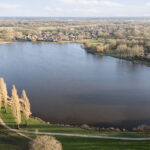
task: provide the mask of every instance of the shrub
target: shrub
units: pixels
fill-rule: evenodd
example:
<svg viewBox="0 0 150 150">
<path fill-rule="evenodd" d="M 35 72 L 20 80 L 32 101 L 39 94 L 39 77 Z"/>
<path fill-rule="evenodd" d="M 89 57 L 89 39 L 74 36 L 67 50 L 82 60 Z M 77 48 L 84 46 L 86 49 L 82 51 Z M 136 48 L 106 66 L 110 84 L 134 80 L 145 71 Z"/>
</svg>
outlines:
<svg viewBox="0 0 150 150">
<path fill-rule="evenodd" d="M 104 52 L 104 47 L 100 45 L 98 46 L 96 46 L 96 51 L 99 52 Z"/>
<path fill-rule="evenodd" d="M 133 128 L 133 131 L 142 132 L 146 131 L 150 131 L 150 126 L 146 125 L 143 124 L 143 125 L 138 126 L 137 128 Z"/>
<path fill-rule="evenodd" d="M 41 136 L 39 137 L 38 137 L 31 142 L 30 145 L 30 150 L 62 150 L 62 144 L 53 137 L 51 136 Z"/>
</svg>

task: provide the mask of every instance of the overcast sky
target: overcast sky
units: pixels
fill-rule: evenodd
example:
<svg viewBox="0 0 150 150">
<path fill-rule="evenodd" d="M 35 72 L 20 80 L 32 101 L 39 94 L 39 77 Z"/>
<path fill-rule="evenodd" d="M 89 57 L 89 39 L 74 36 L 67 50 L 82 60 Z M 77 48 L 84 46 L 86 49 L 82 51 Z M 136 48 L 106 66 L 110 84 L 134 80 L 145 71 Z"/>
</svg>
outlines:
<svg viewBox="0 0 150 150">
<path fill-rule="evenodd" d="M 129 17 L 136 16 L 150 16 L 150 0 L 0 0 L 0 16 L 36 16 L 57 17 L 110 17 L 131 16 Z"/>
</svg>

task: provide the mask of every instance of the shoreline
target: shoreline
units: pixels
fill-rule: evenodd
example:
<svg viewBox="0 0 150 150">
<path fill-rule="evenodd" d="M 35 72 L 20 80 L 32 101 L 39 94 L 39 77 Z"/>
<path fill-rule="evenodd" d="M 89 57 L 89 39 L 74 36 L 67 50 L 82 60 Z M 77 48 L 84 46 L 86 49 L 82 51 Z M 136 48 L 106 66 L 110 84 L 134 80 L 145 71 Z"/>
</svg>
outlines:
<svg viewBox="0 0 150 150">
<path fill-rule="evenodd" d="M 0 45 L 12 43 L 12 41 L 6 41 L 8 42 L 4 41 L 0 41 Z"/>
<path fill-rule="evenodd" d="M 16 40 L 13 42 L 17 41 L 15 42 L 26 42 L 39 43 L 54 43 L 58 44 L 69 43 L 77 43 L 81 44 L 85 42 L 83 41 L 53 41 L 55 42 L 49 41 L 39 41 L 41 40 L 37 41 L 23 40 Z"/>
<path fill-rule="evenodd" d="M 101 56 L 109 56 L 123 60 L 129 61 L 133 63 L 134 64 L 138 64 L 145 65 L 149 67 L 150 67 L 150 61 L 146 60 L 142 60 L 145 58 L 141 59 L 137 58 L 130 59 L 129 57 L 121 57 L 114 55 L 110 55 L 104 54 Z"/>
<path fill-rule="evenodd" d="M 87 53 L 90 53 L 94 55 L 104 56 L 108 56 L 116 58 L 123 60 L 129 61 L 133 63 L 134 64 L 142 64 L 147 66 L 150 67 L 150 60 L 149 60 L 145 58 L 140 58 L 132 57 L 134 58 L 126 57 L 122 57 L 115 54 L 111 54 L 103 53 L 88 51 L 87 49 L 83 48 L 84 49 L 85 49 Z"/>
<path fill-rule="evenodd" d="M 147 66 L 150 67 L 150 60 L 144 60 L 145 58 L 140 59 L 138 58 L 120 57 L 122 56 L 118 57 L 120 56 L 113 54 L 102 53 L 89 51 L 89 50 L 83 47 L 82 46 L 82 44 L 86 41 L 59 41 L 55 42 L 47 41 L 33 41 L 35 42 L 28 40 L 16 40 L 17 43 L 18 42 L 25 42 L 40 43 L 50 43 L 59 44 L 72 43 L 76 43 L 80 44 L 80 46 L 88 53 L 90 53 L 94 55 L 107 56 L 109 56 L 120 59 L 132 62 L 134 64 L 142 64 Z M 8 42 L 2 41 L 4 42 L 0 42 L 0 45 L 7 44 L 15 42 L 15 41 L 6 41 Z"/>
<path fill-rule="evenodd" d="M 42 41 L 38 41 L 34 42 L 34 43 L 38 42 L 36 43 L 53 43 L 57 44 L 72 43 L 76 43 L 80 44 L 81 47 L 85 50 L 86 50 L 86 52 L 96 55 L 106 56 L 110 56 L 116 58 L 129 61 L 135 64 L 142 64 L 146 65 L 150 67 L 150 61 L 146 60 L 142 60 L 145 58 L 141 59 L 137 58 L 132 58 L 132 59 L 128 57 L 120 57 L 114 54 L 115 55 L 111 54 L 102 53 L 94 52 L 90 52 L 86 49 L 82 47 L 82 44 L 86 41 L 60 41 L 56 42 Z M 30 41 L 28 42 L 33 42 L 31 41 Z"/>
</svg>

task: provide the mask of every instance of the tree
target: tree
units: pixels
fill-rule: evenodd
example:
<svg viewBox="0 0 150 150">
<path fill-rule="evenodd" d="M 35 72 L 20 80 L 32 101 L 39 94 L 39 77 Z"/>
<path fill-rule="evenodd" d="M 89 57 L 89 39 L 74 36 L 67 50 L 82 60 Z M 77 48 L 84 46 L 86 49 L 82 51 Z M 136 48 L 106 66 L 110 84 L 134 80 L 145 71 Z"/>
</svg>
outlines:
<svg viewBox="0 0 150 150">
<path fill-rule="evenodd" d="M 117 43 L 115 39 L 108 39 L 107 42 L 108 43 L 110 48 L 112 49 L 115 48 Z"/>
<path fill-rule="evenodd" d="M 109 44 L 105 44 L 104 47 L 104 51 L 106 52 L 110 50 L 110 48 Z"/>
<path fill-rule="evenodd" d="M 16 32 L 15 35 L 16 39 L 23 39 L 23 37 L 24 37 L 22 32 Z"/>
<path fill-rule="evenodd" d="M 2 99 L 1 88 L 0 90 L 0 110 L 1 112 L 2 104 Z"/>
<path fill-rule="evenodd" d="M 145 44 L 146 49 L 147 47 L 147 52 L 150 52 L 150 41 L 147 41 Z"/>
<path fill-rule="evenodd" d="M 38 137 L 31 142 L 30 145 L 30 150 L 62 150 L 62 144 L 53 137 L 51 136 L 41 136 L 39 137 Z"/>
<path fill-rule="evenodd" d="M 20 104 L 17 92 L 15 85 L 13 85 L 12 92 L 12 110 L 14 118 L 14 119 L 18 127 L 19 130 L 19 126 L 21 122 L 21 115 L 20 108 Z"/>
<path fill-rule="evenodd" d="M 22 96 L 21 97 L 23 101 L 24 99 L 24 108 L 23 112 L 25 117 L 26 123 L 27 126 L 27 122 L 31 114 L 31 112 L 30 103 L 25 91 L 24 89 L 22 92 Z"/>
<path fill-rule="evenodd" d="M 1 105 L 3 103 L 5 110 L 6 114 L 7 112 L 7 107 L 8 103 L 7 105 L 8 101 L 7 100 L 8 96 L 6 83 L 5 83 L 3 78 L 0 78 L 0 87 L 1 95 L 0 93 L 1 97 Z"/>
<path fill-rule="evenodd" d="M 97 52 L 104 52 L 104 46 L 102 45 L 97 46 L 95 47 Z"/>
<path fill-rule="evenodd" d="M 6 28 L 2 30 L 1 34 L 1 38 L 7 41 L 11 41 L 15 39 L 15 30 L 14 32 L 13 28 Z"/>
<path fill-rule="evenodd" d="M 126 51 L 127 53 L 127 45 L 125 44 L 120 44 L 119 46 L 118 44 L 117 50 L 116 50 L 118 54 L 119 52 L 120 56 L 125 55 L 127 55 Z"/>
<path fill-rule="evenodd" d="M 91 47 L 91 44 L 88 42 L 86 42 L 83 44 L 85 49 L 87 49 Z"/>
<path fill-rule="evenodd" d="M 132 47 L 131 50 L 131 56 L 143 57 L 144 55 L 144 50 L 143 46 L 136 45 Z"/>
</svg>

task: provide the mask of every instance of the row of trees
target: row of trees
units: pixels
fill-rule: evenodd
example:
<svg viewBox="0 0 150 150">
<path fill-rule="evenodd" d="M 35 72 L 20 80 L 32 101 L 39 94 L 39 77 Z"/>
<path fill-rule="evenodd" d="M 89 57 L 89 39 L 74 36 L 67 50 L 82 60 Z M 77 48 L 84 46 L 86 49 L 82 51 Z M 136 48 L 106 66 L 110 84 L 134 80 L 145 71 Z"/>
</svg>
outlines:
<svg viewBox="0 0 150 150">
<path fill-rule="evenodd" d="M 117 54 L 119 54 L 122 58 L 123 56 L 128 57 L 129 56 L 133 57 L 137 56 L 135 57 L 143 57 L 144 55 L 144 50 L 143 46 L 135 45 L 132 47 L 130 47 L 125 44 L 122 44 L 118 45 L 116 50 Z"/>
<path fill-rule="evenodd" d="M 17 93 L 17 90 L 15 86 L 16 85 L 13 85 L 11 94 L 12 93 L 11 97 L 8 96 L 6 83 L 5 82 L 3 78 L 0 78 L 0 111 L 1 111 L 3 107 L 5 109 L 5 113 L 8 113 L 8 107 L 12 107 L 11 108 L 15 123 L 17 124 L 19 130 L 19 126 L 21 123 L 21 116 L 23 116 L 24 115 L 24 117 L 26 121 L 26 126 L 27 124 L 27 122 L 31 114 L 30 107 L 30 103 L 25 91 L 24 89 L 22 92 L 21 98 L 20 99 Z M 62 150 L 62 144 L 57 140 L 53 137 L 49 136 L 41 136 L 36 138 L 30 142 L 30 150 Z M 23 114 L 23 115 L 20 113 L 22 112 Z"/>
<path fill-rule="evenodd" d="M 122 40 L 118 40 L 110 39 L 105 42 L 107 43 L 101 43 L 98 45 L 94 45 L 89 42 L 85 42 L 82 47 L 86 49 L 90 52 L 99 52 L 103 53 L 107 52 L 111 50 L 113 50 L 114 53 L 117 54 L 122 57 L 130 57 L 128 56 L 135 57 L 144 57 L 146 52 L 149 52 L 147 51 L 146 51 L 144 46 L 140 43 L 137 43 L 139 42 L 133 40 L 132 42 L 130 41 Z"/>
<path fill-rule="evenodd" d="M 27 122 L 31 114 L 30 105 L 30 103 L 25 91 L 25 90 L 22 91 L 21 100 L 19 97 L 17 93 L 17 90 L 14 84 L 13 86 L 11 94 L 12 93 L 10 100 L 8 100 L 8 96 L 7 87 L 5 82 L 3 78 L 0 78 L 0 109 L 1 111 L 3 106 L 4 108 L 6 113 L 8 113 L 8 107 L 12 107 L 11 108 L 13 114 L 14 120 L 18 127 L 19 128 L 20 123 L 21 125 L 21 112 L 23 113 L 26 123 L 27 126 Z"/>
</svg>

